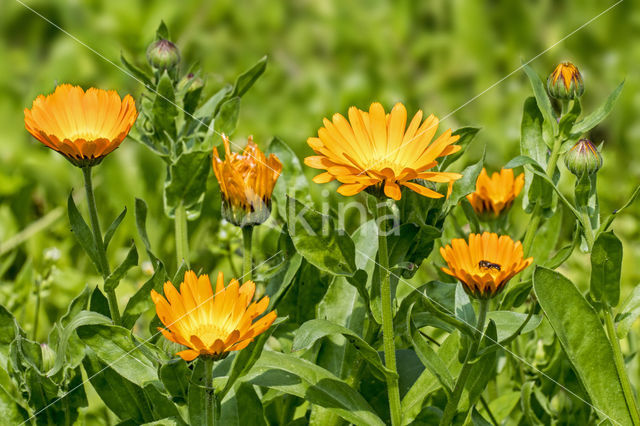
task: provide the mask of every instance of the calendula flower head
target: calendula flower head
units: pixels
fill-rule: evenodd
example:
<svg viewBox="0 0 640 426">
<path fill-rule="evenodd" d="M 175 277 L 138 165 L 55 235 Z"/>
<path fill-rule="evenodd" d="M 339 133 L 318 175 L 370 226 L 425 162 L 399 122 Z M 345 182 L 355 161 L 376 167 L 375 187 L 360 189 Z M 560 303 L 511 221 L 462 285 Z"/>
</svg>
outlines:
<svg viewBox="0 0 640 426">
<path fill-rule="evenodd" d="M 564 100 L 572 100 L 580 97 L 584 92 L 584 86 L 582 78 L 578 68 L 569 62 L 563 62 L 558 64 L 554 70 L 549 76 L 547 80 L 547 88 L 549 95 L 557 99 Z"/>
<path fill-rule="evenodd" d="M 159 39 L 149 45 L 146 52 L 147 59 L 149 63 L 153 68 L 161 71 L 164 70 L 170 70 L 179 64 L 181 58 L 179 49 L 175 44 L 168 40 L 164 39 Z"/>
<path fill-rule="evenodd" d="M 514 174 L 512 169 L 503 169 L 499 172 L 494 172 L 490 178 L 484 167 L 476 180 L 476 191 L 466 196 L 477 215 L 481 218 L 487 220 L 494 219 L 508 211 L 523 188 L 524 184 L 524 174 L 521 174 L 514 178 Z"/>
<path fill-rule="evenodd" d="M 567 169 L 576 176 L 580 177 L 585 174 L 589 175 L 597 172 L 602 166 L 603 162 L 601 154 L 591 141 L 587 139 L 581 139 L 566 153 L 564 159 Z"/>
<path fill-rule="evenodd" d="M 158 317 L 165 326 L 158 329 L 169 340 L 190 348 L 176 353 L 185 360 L 190 361 L 199 356 L 221 359 L 227 356 L 229 352 L 244 349 L 259 335 L 269 328 L 278 315 L 273 311 L 254 321 L 267 309 L 270 299 L 266 296 L 259 301 L 251 303 L 255 292 L 255 282 L 248 281 L 241 285 L 235 278 L 225 287 L 222 271 L 218 275 L 214 292 L 208 275 L 197 276 L 193 271 L 187 271 L 178 291 L 170 281 L 164 284 L 164 297 L 152 289 L 151 294 Z"/>
<path fill-rule="evenodd" d="M 512 277 L 527 267 L 533 262 L 533 258 L 523 258 L 523 249 L 520 242 L 514 242 L 509 236 L 486 232 L 482 234 L 470 234 L 468 243 L 463 239 L 452 239 L 451 244 L 441 248 L 440 252 L 448 266 L 441 269 L 446 273 L 457 278 L 462 284 L 468 294 L 476 298 L 483 299 L 492 298 L 501 292 Z"/>
<path fill-rule="evenodd" d="M 318 137 L 310 137 L 307 142 L 318 155 L 307 157 L 304 161 L 307 166 L 326 171 L 314 177 L 315 183 L 324 183 L 336 180 L 342 184 L 338 189 L 339 193 L 345 196 L 351 196 L 365 190 L 380 196 L 384 195 L 395 200 L 401 199 L 401 185 L 427 197 L 440 199 L 443 195 L 417 182 L 421 180 L 439 183 L 451 183 L 463 176 L 457 173 L 431 171 L 438 163 L 436 159 L 459 151 L 461 147 L 454 144 L 460 137 L 452 135 L 450 128 L 433 141 L 440 120 L 432 114 L 424 120 L 422 111 L 418 111 L 407 126 L 407 111 L 401 103 L 396 104 L 390 113 L 386 114 L 380 103 L 373 103 L 367 112 L 352 106 L 348 112 L 348 120 L 340 114 L 333 114 L 332 121 L 324 119 L 324 126 L 318 130 Z"/>
<path fill-rule="evenodd" d="M 125 138 L 136 120 L 137 112 L 133 98 L 127 94 L 122 100 L 116 92 L 92 88 L 85 92 L 81 87 L 63 84 L 56 87 L 54 93 L 47 96 L 40 95 L 34 100 L 32 108 L 24 110 L 26 129 L 37 139 L 45 145 L 61 154 L 76 166 L 81 167 L 93 166 L 101 162 L 105 156 L 117 148 Z"/>
<path fill-rule="evenodd" d="M 229 139 L 223 134 L 225 153 L 224 161 L 220 157 L 215 147 L 213 151 L 213 167 L 214 173 L 219 183 L 222 195 L 222 213 L 224 218 L 235 225 L 240 227 L 257 225 L 267 220 L 271 212 L 271 196 L 277 180 L 282 170 L 282 164 L 274 154 L 270 154 L 268 159 L 253 141 L 251 135 L 242 155 L 231 151 Z"/>
</svg>

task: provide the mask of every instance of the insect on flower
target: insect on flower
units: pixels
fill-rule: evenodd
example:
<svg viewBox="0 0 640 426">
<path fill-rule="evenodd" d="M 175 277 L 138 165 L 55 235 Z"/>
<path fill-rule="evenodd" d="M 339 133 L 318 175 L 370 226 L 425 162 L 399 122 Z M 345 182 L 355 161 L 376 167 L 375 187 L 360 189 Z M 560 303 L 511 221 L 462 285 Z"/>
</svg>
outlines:
<svg viewBox="0 0 640 426">
<path fill-rule="evenodd" d="M 501 269 L 501 266 L 498 264 L 490 262 L 486 260 L 480 260 L 478 264 L 479 267 L 481 268 L 490 269 L 494 269 L 498 271 L 502 270 Z"/>
</svg>

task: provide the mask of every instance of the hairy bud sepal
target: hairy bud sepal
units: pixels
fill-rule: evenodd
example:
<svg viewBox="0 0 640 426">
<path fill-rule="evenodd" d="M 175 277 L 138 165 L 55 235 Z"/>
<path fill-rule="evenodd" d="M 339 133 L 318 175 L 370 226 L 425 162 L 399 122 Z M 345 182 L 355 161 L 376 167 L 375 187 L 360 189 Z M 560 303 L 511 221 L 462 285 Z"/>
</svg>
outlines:
<svg viewBox="0 0 640 426">
<path fill-rule="evenodd" d="M 587 139 L 582 139 L 574 145 L 565 155 L 564 161 L 567 168 L 570 172 L 579 178 L 584 175 L 590 175 L 596 173 L 602 166 L 603 162 L 601 154 L 592 142 Z"/>
<path fill-rule="evenodd" d="M 150 44 L 147 49 L 146 54 L 148 62 L 155 70 L 162 71 L 166 70 L 169 71 L 175 68 L 179 64 L 181 56 L 178 47 L 170 41 L 165 39 L 159 39 Z"/>
</svg>

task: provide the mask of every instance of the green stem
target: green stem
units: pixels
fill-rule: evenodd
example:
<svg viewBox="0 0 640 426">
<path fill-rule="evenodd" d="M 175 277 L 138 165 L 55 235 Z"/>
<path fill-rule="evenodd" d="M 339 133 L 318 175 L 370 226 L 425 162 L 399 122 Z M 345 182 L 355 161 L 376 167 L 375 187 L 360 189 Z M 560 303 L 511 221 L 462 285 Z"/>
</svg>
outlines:
<svg viewBox="0 0 640 426">
<path fill-rule="evenodd" d="M 628 375 L 625 368 L 625 363 L 618 339 L 616 333 L 611 308 L 607 307 L 604 310 L 604 314 L 607 333 L 614 353 L 614 363 L 622 386 L 623 392 L 632 421 L 635 426 L 640 425 L 640 416 Z"/>
<path fill-rule="evenodd" d="M 593 230 L 591 226 L 591 222 L 588 214 L 586 211 L 582 211 L 580 215 L 581 220 L 580 221 L 583 228 L 585 238 L 587 241 L 588 248 L 590 253 L 593 246 L 595 238 Z"/>
<path fill-rule="evenodd" d="M 382 310 L 383 343 L 386 367 L 394 373 L 397 373 L 396 364 L 394 331 L 393 324 L 392 299 L 391 293 L 386 232 L 386 221 L 382 220 L 379 224 L 378 241 L 378 261 L 380 265 L 380 287 Z M 387 382 L 391 419 L 391 425 L 400 425 L 402 416 L 399 392 L 399 385 L 397 375 L 393 376 L 387 375 Z M 378 206 L 377 217 L 379 221 L 384 215 L 385 204 L 381 201 Z"/>
<path fill-rule="evenodd" d="M 32 340 L 37 343 L 38 340 L 38 324 L 40 317 L 40 289 L 42 286 L 42 280 L 38 279 L 36 281 L 36 310 L 35 315 L 33 319 L 33 335 Z"/>
<path fill-rule="evenodd" d="M 253 270 L 252 261 L 252 244 L 253 226 L 246 226 L 241 228 L 243 237 L 243 270 L 242 281 L 244 282 L 252 280 L 252 268 Z"/>
<path fill-rule="evenodd" d="M 205 422 L 207 426 L 212 426 L 216 423 L 217 417 L 217 407 L 213 385 L 213 373 L 214 359 L 211 357 L 204 357 L 205 383 L 204 382 L 206 396 L 205 413 Z"/>
<path fill-rule="evenodd" d="M 482 298 L 480 302 L 477 322 L 474 340 L 470 346 L 465 359 L 464 364 L 460 372 L 453 391 L 446 405 L 440 424 L 442 426 L 450 426 L 456 413 L 460 398 L 469 375 L 474 364 L 472 363 L 477 353 L 480 341 L 482 337 L 488 308 L 488 300 Z"/>
<path fill-rule="evenodd" d="M 101 272 L 105 281 L 110 274 L 110 269 L 107 258 L 99 222 L 93 189 L 92 178 L 92 167 L 82 167 L 84 177 L 87 200 L 94 241 L 99 259 Z M 120 317 L 115 290 L 107 290 L 107 295 L 110 312 L 113 321 L 117 324 L 120 322 Z"/>
<path fill-rule="evenodd" d="M 184 260 L 187 267 L 190 267 L 189 256 L 188 231 L 186 210 L 182 202 L 177 207 L 174 216 L 175 234 L 177 267 L 178 269 Z"/>
</svg>

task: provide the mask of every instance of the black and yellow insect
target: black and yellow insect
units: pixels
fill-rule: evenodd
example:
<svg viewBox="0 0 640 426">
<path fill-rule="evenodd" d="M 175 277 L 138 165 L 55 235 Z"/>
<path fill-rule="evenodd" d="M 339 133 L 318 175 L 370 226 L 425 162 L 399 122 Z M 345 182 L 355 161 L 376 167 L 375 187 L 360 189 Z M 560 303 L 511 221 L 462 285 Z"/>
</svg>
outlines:
<svg viewBox="0 0 640 426">
<path fill-rule="evenodd" d="M 479 267 L 485 269 L 494 269 L 498 271 L 502 270 L 501 269 L 501 266 L 498 264 L 490 262 L 486 260 L 480 260 L 478 264 Z"/>
</svg>

